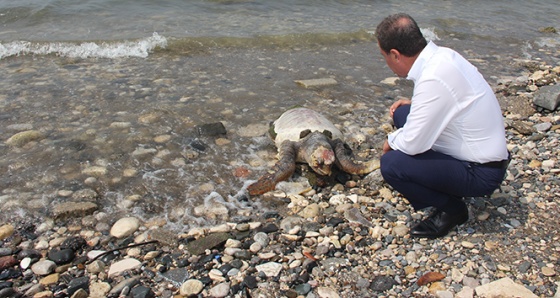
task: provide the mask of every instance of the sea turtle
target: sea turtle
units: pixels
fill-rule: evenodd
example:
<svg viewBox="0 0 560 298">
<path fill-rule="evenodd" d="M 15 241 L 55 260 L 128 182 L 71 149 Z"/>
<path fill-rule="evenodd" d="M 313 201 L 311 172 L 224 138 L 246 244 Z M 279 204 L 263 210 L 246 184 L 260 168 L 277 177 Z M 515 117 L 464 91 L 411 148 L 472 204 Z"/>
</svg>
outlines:
<svg viewBox="0 0 560 298">
<path fill-rule="evenodd" d="M 341 170 L 348 173 L 361 175 L 369 173 L 380 167 L 378 159 L 362 163 L 355 163 L 352 159 L 352 153 L 348 145 L 344 143 L 341 131 L 322 115 L 312 109 L 304 108 L 294 108 L 287 111 L 271 124 L 270 133 L 278 149 L 278 160 L 274 167 L 247 188 L 250 195 L 257 195 L 273 190 L 276 184 L 289 178 L 294 172 L 296 168 L 296 162 L 307 163 L 318 175 L 331 175 L 331 165 L 335 165 Z"/>
</svg>

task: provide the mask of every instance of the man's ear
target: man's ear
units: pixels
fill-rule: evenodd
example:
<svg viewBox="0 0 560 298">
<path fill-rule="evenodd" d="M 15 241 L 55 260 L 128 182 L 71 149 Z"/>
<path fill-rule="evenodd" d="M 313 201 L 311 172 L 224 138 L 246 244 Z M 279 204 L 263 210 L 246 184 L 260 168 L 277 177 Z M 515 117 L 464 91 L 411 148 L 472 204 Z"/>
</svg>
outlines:
<svg viewBox="0 0 560 298">
<path fill-rule="evenodd" d="M 401 59 L 400 58 L 401 55 L 399 51 L 395 49 L 391 49 L 389 53 L 390 58 L 394 60 L 396 62 L 397 62 Z"/>
</svg>

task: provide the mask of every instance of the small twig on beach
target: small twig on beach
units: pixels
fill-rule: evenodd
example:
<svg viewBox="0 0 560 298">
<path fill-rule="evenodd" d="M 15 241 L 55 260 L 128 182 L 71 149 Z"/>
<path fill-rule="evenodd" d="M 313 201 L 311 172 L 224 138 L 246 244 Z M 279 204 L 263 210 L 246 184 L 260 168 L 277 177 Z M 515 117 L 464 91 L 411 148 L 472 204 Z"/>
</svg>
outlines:
<svg viewBox="0 0 560 298">
<path fill-rule="evenodd" d="M 124 249 L 145 245 L 160 242 L 156 240 L 152 240 L 150 241 L 143 242 L 141 243 L 133 244 L 126 246 L 118 247 L 114 249 L 104 252 L 94 258 L 88 262 L 87 261 L 88 264 L 96 260 L 101 257 L 113 252 Z"/>
</svg>

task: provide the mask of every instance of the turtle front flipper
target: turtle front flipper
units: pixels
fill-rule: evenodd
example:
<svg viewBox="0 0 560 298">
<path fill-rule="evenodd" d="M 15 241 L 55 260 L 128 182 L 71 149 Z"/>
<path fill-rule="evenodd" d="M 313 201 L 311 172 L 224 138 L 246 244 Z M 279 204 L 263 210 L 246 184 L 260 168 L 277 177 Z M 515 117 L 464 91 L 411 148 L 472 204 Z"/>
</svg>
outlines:
<svg viewBox="0 0 560 298">
<path fill-rule="evenodd" d="M 250 185 L 247 189 L 250 195 L 256 195 L 263 194 L 274 189 L 279 182 L 286 180 L 295 172 L 296 166 L 296 149 L 293 142 L 284 140 L 279 151 L 280 158 L 272 168 L 272 169 L 258 179 L 258 181 Z"/>
<path fill-rule="evenodd" d="M 363 175 L 372 172 L 380 167 L 380 161 L 376 159 L 371 160 L 363 163 L 355 163 L 353 160 L 353 155 L 351 150 L 341 139 L 336 139 L 331 142 L 335 152 L 336 158 L 336 165 L 343 171 L 347 173 L 352 174 Z"/>
</svg>

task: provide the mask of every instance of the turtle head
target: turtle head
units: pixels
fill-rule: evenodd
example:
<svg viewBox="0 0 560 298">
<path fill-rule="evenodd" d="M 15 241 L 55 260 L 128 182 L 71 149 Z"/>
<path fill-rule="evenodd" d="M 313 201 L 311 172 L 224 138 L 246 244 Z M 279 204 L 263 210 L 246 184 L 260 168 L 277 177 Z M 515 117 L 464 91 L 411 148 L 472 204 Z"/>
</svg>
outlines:
<svg viewBox="0 0 560 298">
<path fill-rule="evenodd" d="M 321 175 L 325 175 L 327 176 L 331 174 L 331 167 L 335 161 L 335 154 L 332 148 L 323 146 L 318 146 L 312 153 L 308 162 L 309 166 L 317 173 Z"/>
</svg>

